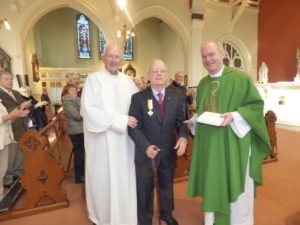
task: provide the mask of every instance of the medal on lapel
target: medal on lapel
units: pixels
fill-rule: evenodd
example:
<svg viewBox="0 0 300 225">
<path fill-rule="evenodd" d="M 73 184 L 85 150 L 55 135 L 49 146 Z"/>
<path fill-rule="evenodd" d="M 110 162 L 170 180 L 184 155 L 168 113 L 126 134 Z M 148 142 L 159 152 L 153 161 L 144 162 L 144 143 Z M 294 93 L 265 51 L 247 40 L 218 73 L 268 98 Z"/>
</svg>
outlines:
<svg viewBox="0 0 300 225">
<path fill-rule="evenodd" d="M 148 108 L 148 112 L 149 116 L 152 116 L 153 112 L 152 109 L 153 111 L 153 103 L 152 99 L 148 99 L 147 104 Z"/>
</svg>

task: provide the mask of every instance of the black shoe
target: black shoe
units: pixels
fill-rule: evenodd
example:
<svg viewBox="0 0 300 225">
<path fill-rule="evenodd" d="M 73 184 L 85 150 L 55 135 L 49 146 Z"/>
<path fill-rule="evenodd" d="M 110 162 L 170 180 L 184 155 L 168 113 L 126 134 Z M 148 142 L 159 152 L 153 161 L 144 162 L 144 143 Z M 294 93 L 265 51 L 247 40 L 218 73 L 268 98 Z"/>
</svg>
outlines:
<svg viewBox="0 0 300 225">
<path fill-rule="evenodd" d="M 13 181 L 17 180 L 18 178 L 19 180 L 19 176 L 13 176 Z"/>
<path fill-rule="evenodd" d="M 178 223 L 174 217 L 171 217 L 167 218 L 161 218 L 161 220 L 162 220 L 168 225 L 178 225 Z"/>
</svg>

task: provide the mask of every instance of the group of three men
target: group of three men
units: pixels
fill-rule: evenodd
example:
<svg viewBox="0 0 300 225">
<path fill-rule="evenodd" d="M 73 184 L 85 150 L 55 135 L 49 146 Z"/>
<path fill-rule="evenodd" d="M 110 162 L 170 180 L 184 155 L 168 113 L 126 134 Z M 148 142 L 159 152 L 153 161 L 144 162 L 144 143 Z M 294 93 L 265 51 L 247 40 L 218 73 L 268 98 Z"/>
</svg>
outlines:
<svg viewBox="0 0 300 225">
<path fill-rule="evenodd" d="M 253 225 L 253 198 L 254 186 L 262 183 L 261 170 L 261 161 L 270 150 L 270 146 L 263 115 L 263 102 L 249 76 L 242 72 L 223 66 L 224 51 L 217 42 L 211 41 L 203 44 L 201 50 L 203 64 L 210 74 L 200 81 L 197 91 L 197 114 L 207 111 L 219 112 L 223 120 L 221 127 L 195 123 L 195 119 L 185 120 L 183 102 L 178 96 L 165 88 L 168 68 L 162 60 L 156 59 L 152 61 L 148 71 L 150 86 L 139 93 L 131 78 L 119 72 L 121 53 L 117 46 L 110 45 L 105 49 L 104 58 L 105 70 L 90 75 L 86 80 L 82 95 L 81 112 L 84 122 L 86 157 L 86 194 L 89 217 L 94 224 L 129 225 L 151 225 L 153 213 L 154 179 L 153 164 L 157 170 L 160 205 L 160 217 L 168 225 L 177 225 L 178 223 L 172 214 L 174 206 L 173 180 L 177 157 L 184 154 L 187 143 L 187 126 L 196 128 L 190 174 L 188 196 L 202 196 L 202 206 L 205 225 Z M 175 139 L 174 130 L 177 131 L 178 139 Z"/>
</svg>

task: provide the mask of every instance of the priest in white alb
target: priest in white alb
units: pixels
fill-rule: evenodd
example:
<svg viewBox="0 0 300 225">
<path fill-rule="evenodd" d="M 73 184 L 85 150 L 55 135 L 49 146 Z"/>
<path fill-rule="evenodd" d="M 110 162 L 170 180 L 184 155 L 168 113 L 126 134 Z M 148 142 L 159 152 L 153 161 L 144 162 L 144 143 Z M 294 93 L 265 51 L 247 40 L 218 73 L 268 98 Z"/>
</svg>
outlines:
<svg viewBox="0 0 300 225">
<path fill-rule="evenodd" d="M 86 155 L 86 170 L 85 178 L 87 206 L 90 220 L 97 225 L 137 225 L 137 211 L 135 171 L 134 162 L 134 144 L 128 135 L 127 128 L 129 126 L 134 128 L 137 124 L 137 120 L 134 117 L 128 116 L 128 112 L 132 94 L 136 93 L 138 90 L 130 77 L 125 75 L 119 71 L 121 60 L 121 50 L 116 46 L 110 45 L 105 48 L 103 59 L 105 66 L 105 70 L 91 74 L 86 80 L 83 90 L 81 102 L 81 113 L 83 117 Z"/>
</svg>

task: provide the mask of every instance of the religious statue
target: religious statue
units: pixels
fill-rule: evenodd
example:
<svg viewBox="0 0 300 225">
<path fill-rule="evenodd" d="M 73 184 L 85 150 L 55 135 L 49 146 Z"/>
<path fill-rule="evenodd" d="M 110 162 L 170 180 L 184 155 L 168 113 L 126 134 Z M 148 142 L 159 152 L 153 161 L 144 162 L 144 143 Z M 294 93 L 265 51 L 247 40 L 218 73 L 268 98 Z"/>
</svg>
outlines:
<svg viewBox="0 0 300 225">
<path fill-rule="evenodd" d="M 265 62 L 262 62 L 262 63 L 259 69 L 259 83 L 264 83 L 262 84 L 268 83 L 268 68 Z"/>
<path fill-rule="evenodd" d="M 297 62 L 297 73 L 294 79 L 295 82 L 300 82 L 300 50 L 298 47 L 297 50 L 296 56 Z"/>
<path fill-rule="evenodd" d="M 36 53 L 33 53 L 32 56 L 31 65 L 32 63 L 32 70 L 33 80 L 34 82 L 38 82 L 40 80 L 39 75 L 39 63 L 38 58 Z"/>
</svg>

